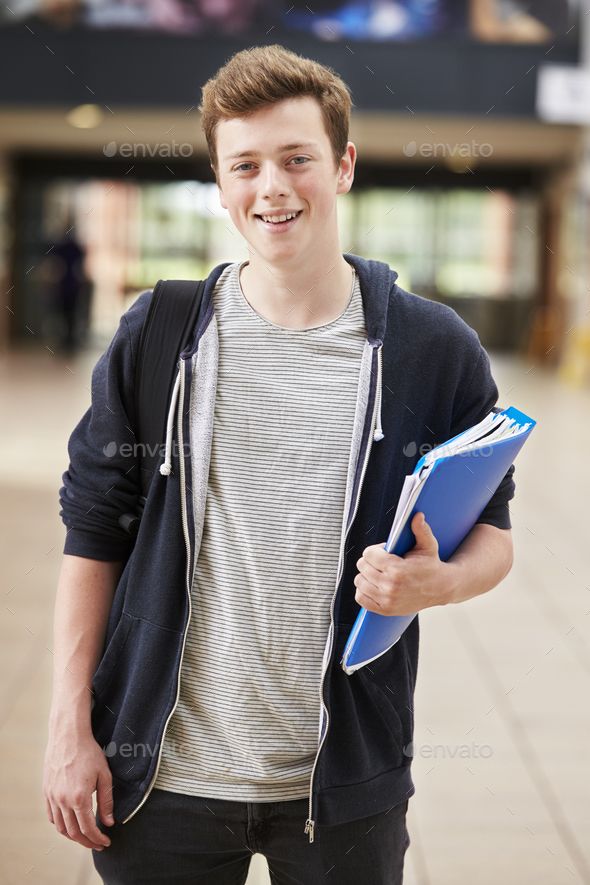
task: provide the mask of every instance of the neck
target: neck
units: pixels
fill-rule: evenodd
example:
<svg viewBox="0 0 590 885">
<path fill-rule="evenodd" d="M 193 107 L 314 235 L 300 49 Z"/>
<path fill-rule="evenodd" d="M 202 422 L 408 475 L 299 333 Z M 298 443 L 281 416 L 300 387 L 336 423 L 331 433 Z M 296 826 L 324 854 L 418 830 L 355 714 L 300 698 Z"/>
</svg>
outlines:
<svg viewBox="0 0 590 885">
<path fill-rule="evenodd" d="M 349 303 L 352 287 L 353 269 L 339 253 L 333 262 L 324 262 L 321 267 L 307 267 L 289 268 L 281 266 L 276 267 L 252 257 L 241 269 L 240 282 L 243 294 L 250 305 L 258 314 L 274 324 L 288 329 L 303 330 L 327 324 L 338 318 L 344 311 Z"/>
</svg>

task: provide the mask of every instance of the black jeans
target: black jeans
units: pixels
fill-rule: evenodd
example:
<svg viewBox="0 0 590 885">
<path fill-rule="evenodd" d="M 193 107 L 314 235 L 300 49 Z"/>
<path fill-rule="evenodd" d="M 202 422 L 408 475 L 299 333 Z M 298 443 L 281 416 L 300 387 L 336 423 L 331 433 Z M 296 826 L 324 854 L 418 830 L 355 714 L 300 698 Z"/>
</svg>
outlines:
<svg viewBox="0 0 590 885">
<path fill-rule="evenodd" d="M 402 885 L 404 853 L 411 842 L 405 824 L 408 800 L 388 811 L 341 825 L 316 827 L 313 844 L 303 832 L 308 811 L 308 799 L 266 803 L 239 802 L 190 796 L 154 788 L 143 807 L 127 823 L 106 827 L 98 820 L 99 828 L 111 837 L 111 845 L 102 851 L 93 851 L 94 864 L 105 885 L 147 885 L 152 882 L 173 885 L 245 885 L 252 854 L 259 853 L 267 858 L 272 885 L 350 885 L 365 882 L 375 885 Z"/>
</svg>

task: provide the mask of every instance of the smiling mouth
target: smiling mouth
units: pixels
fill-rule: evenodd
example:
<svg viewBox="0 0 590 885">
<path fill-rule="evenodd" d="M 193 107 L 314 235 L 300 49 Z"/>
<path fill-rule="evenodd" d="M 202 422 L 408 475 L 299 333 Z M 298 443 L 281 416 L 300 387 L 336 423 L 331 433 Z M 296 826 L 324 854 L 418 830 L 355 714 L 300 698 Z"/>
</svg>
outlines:
<svg viewBox="0 0 590 885">
<path fill-rule="evenodd" d="M 266 227 L 270 229 L 283 230 L 292 225 L 299 217 L 302 213 L 303 210 L 298 210 L 293 218 L 283 221 L 266 221 L 259 213 L 255 217 Z M 292 213 L 284 213 L 288 215 Z"/>
</svg>

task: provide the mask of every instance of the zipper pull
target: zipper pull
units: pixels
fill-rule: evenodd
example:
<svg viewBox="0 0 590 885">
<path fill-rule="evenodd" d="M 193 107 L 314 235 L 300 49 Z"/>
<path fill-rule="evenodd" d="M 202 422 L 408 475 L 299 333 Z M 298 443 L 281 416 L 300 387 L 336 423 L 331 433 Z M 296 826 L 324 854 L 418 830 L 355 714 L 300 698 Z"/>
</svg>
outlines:
<svg viewBox="0 0 590 885">
<path fill-rule="evenodd" d="M 315 823 L 312 819 L 308 819 L 307 818 L 304 833 L 309 835 L 309 839 L 310 845 L 314 840 L 314 831 Z"/>
</svg>

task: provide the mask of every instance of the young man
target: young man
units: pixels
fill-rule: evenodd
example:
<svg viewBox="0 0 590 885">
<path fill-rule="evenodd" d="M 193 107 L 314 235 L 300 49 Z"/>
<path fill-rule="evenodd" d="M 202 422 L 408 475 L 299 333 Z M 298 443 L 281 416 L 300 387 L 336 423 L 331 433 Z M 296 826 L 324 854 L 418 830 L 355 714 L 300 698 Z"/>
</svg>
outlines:
<svg viewBox="0 0 590 885">
<path fill-rule="evenodd" d="M 487 357 L 476 334 L 450 309 L 401 290 L 388 265 L 340 253 L 335 199 L 352 186 L 357 151 L 347 137 L 351 101 L 345 84 L 329 69 L 274 45 L 237 53 L 203 89 L 203 123 L 221 199 L 248 245 L 249 261 L 218 266 L 209 274 L 192 346 L 181 354 L 169 415 L 165 460 L 153 479 L 135 545 L 118 520 L 135 507 L 139 492 L 133 388 L 135 357 L 151 293 L 144 293 L 132 306 L 93 374 L 92 405 L 72 434 L 61 500 L 67 536 L 56 609 L 54 690 L 44 784 L 49 818 L 61 833 L 94 850 L 94 864 L 106 883 L 245 883 L 251 853 L 266 855 L 273 883 L 400 883 L 409 839 L 404 818 L 414 788 L 410 774 L 414 692 L 418 654 L 417 617 L 393 649 L 350 677 L 338 663 L 360 605 L 389 616 L 468 599 L 494 587 L 509 571 L 512 557 L 508 502 L 513 494 L 512 468 L 464 543 L 448 563 L 440 562 L 436 540 L 419 515 L 412 521 L 417 546 L 402 559 L 382 550 L 404 477 L 412 470 L 421 446 L 443 441 L 486 416 L 498 399 Z M 410 441 L 417 443 L 415 459 L 403 453 Z"/>
</svg>

